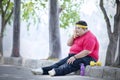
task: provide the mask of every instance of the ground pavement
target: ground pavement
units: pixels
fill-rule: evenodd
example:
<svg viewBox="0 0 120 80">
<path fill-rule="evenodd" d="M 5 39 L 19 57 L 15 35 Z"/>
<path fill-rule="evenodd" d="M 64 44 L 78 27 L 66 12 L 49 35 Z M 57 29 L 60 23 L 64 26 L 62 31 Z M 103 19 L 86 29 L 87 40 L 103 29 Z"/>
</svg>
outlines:
<svg viewBox="0 0 120 80">
<path fill-rule="evenodd" d="M 23 67 L 19 66 L 7 65 L 0 64 L 0 80 L 104 80 L 102 79 L 101 79 L 89 77 L 77 75 L 72 75 L 60 76 L 52 77 L 48 75 L 33 75 L 30 70 L 30 69 Z"/>
</svg>

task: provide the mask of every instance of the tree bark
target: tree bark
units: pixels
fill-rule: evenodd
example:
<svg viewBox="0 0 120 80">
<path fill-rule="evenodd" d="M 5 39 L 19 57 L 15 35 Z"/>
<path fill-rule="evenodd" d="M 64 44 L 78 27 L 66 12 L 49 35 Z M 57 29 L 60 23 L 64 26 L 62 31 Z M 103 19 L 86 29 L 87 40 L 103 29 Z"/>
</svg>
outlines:
<svg viewBox="0 0 120 80">
<path fill-rule="evenodd" d="M 110 66 L 114 66 L 115 62 L 115 56 L 117 48 L 118 36 L 118 34 L 119 30 L 118 32 L 119 27 L 120 17 L 120 10 L 119 7 L 120 9 L 118 2 L 119 4 L 119 0 L 116 0 L 117 6 L 116 10 L 117 8 L 116 15 L 114 17 L 114 27 L 113 25 L 114 29 L 112 33 L 111 28 L 111 27 L 110 23 L 109 18 L 103 5 L 103 0 L 100 0 L 100 7 L 102 11 L 106 22 L 108 34 L 109 40 L 108 48 L 107 49 L 106 58 L 105 65 Z"/>
<path fill-rule="evenodd" d="M 20 46 L 20 4 L 21 0 L 14 0 L 14 17 L 13 30 L 13 44 L 12 55 L 10 56 L 15 57 L 20 57 L 20 50 L 19 52 Z"/>
<path fill-rule="evenodd" d="M 2 4 L 2 0 L 0 0 L 0 4 L 1 14 L 2 12 L 1 16 L 2 20 L 1 21 L 1 26 L 0 39 L 0 56 L 3 56 L 3 33 L 5 26 L 5 16 Z"/>
<path fill-rule="evenodd" d="M 2 26 L 1 27 L 0 40 L 0 56 L 3 56 L 3 35 L 4 29 L 6 25 L 5 24 L 4 14 L 2 14 L 2 18 L 1 22 Z"/>
<path fill-rule="evenodd" d="M 2 20 L 1 21 L 1 26 L 0 39 L 0 55 L 3 56 L 3 39 L 4 35 L 3 34 L 7 23 L 10 19 L 13 13 L 13 7 L 10 12 L 8 11 L 10 3 L 10 0 L 8 0 L 6 5 L 3 5 L 2 2 L 4 0 L 0 0 L 0 4 L 1 16 Z M 4 6 L 5 6 L 5 7 L 4 8 Z M 9 15 L 8 16 L 8 14 L 9 14 Z M 6 17 L 6 15 L 7 15 L 7 16 Z"/>
<path fill-rule="evenodd" d="M 118 49 L 117 48 L 118 52 L 117 50 L 118 54 L 114 64 L 114 66 L 120 67 L 120 1 L 118 0 L 116 0 L 117 8 L 116 12 L 117 10 L 115 17 L 116 15 L 115 19 L 117 23 L 118 31 L 118 37 L 119 35 L 118 42 L 118 47 L 117 45 Z"/>
<path fill-rule="evenodd" d="M 61 53 L 60 37 L 59 26 L 59 11 L 58 7 L 57 0 L 49 0 L 50 9 L 49 7 L 50 11 L 49 12 L 49 58 L 59 58 L 59 57 Z"/>
<path fill-rule="evenodd" d="M 117 66 L 120 67 L 120 1 L 119 0 L 116 0 L 116 3 L 117 5 L 116 5 L 117 7 L 116 7 L 116 13 L 114 18 L 114 27 L 115 27 L 114 34 L 117 34 L 117 41 L 116 42 L 118 43 L 116 45 L 118 44 L 117 49 L 116 49 L 117 59 L 114 59 L 114 63 L 113 63 L 113 66 L 116 66 L 117 67 Z M 118 51 L 117 51 L 118 50 Z M 118 53 L 117 53 L 118 52 Z"/>
<path fill-rule="evenodd" d="M 117 41 L 116 43 L 115 39 L 114 39 L 110 40 L 110 41 L 108 45 L 106 57 L 105 65 L 108 66 L 113 66 L 115 61 L 114 62 L 115 58 L 115 55 L 117 47 Z"/>
<path fill-rule="evenodd" d="M 3 56 L 3 39 L 0 35 L 0 56 Z"/>
<path fill-rule="evenodd" d="M 118 43 L 119 43 L 118 46 L 118 50 L 117 48 L 118 52 L 117 50 L 118 53 L 117 58 L 116 58 L 113 66 L 118 67 L 120 67 L 120 37 Z"/>
</svg>

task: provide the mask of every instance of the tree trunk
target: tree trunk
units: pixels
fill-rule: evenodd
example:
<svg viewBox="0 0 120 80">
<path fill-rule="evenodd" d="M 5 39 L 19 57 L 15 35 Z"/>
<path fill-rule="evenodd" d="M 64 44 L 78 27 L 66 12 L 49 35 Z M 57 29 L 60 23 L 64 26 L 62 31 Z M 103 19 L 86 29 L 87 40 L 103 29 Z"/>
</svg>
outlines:
<svg viewBox="0 0 120 80">
<path fill-rule="evenodd" d="M 120 12 L 119 13 L 119 15 L 116 16 L 117 19 L 116 20 L 118 24 L 117 28 L 118 26 L 118 36 L 119 36 L 118 41 L 118 45 L 117 48 L 118 46 L 117 50 L 117 54 L 118 54 L 116 59 L 114 63 L 114 66 L 119 67 L 120 67 L 120 16 Z M 118 10 L 119 11 L 120 11 L 120 2 L 119 1 L 118 7 L 119 5 Z"/>
<path fill-rule="evenodd" d="M 117 47 L 119 36 L 119 30 L 120 24 L 119 26 L 120 20 L 120 16 L 119 18 L 120 14 L 117 12 L 115 16 L 114 17 L 114 31 L 111 35 L 109 34 L 110 35 L 109 38 L 110 42 L 108 46 L 106 58 L 106 63 L 104 63 L 108 66 L 116 66 L 115 56 L 117 52 Z M 117 10 L 119 10 L 118 7 Z"/>
<path fill-rule="evenodd" d="M 59 20 L 58 5 L 57 0 L 49 0 L 50 2 L 49 3 L 50 7 L 49 10 L 50 8 L 49 15 L 49 58 L 59 58 L 59 57 L 61 53 L 60 37 L 59 26 Z"/>
<path fill-rule="evenodd" d="M 120 68 L 120 33 L 119 36 L 119 43 L 118 52 L 117 61 L 116 59 L 117 66 L 119 66 Z"/>
<path fill-rule="evenodd" d="M 115 57 L 115 55 L 117 47 L 117 43 L 113 37 L 112 40 L 110 40 L 107 50 L 106 58 L 106 62 L 105 65 L 109 66 L 113 66 Z"/>
<path fill-rule="evenodd" d="M 117 39 L 118 46 L 117 47 L 119 48 L 115 49 L 118 51 L 116 51 L 117 55 L 117 59 L 115 59 L 113 66 L 119 66 L 120 68 L 120 1 L 118 0 L 116 0 L 117 7 L 116 10 L 116 14 L 114 19 L 114 23 L 117 28 L 116 31 L 118 31 L 118 41 Z M 117 54 L 117 52 L 118 52 L 118 53 Z"/>
<path fill-rule="evenodd" d="M 3 39 L 4 35 L 3 35 L 6 25 L 10 19 L 12 15 L 13 11 L 13 8 L 9 9 L 10 4 L 10 0 L 5 0 L 7 1 L 0 0 L 0 6 L 1 18 L 2 18 L 1 22 L 1 26 L 0 39 L 0 55 L 3 56 Z M 3 3 L 6 2 L 6 4 L 2 4 L 3 1 Z M 9 11 L 10 10 L 12 11 Z"/>
<path fill-rule="evenodd" d="M 119 31 L 120 23 L 119 25 L 120 19 L 120 1 L 118 0 L 116 0 L 117 7 L 116 8 L 116 13 L 114 17 L 114 24 L 113 28 L 114 26 L 113 32 L 112 32 L 109 18 L 103 5 L 103 0 L 100 0 L 100 7 L 102 11 L 106 22 L 107 28 L 109 39 L 110 42 L 109 43 L 107 50 L 106 58 L 105 65 L 108 66 L 114 66 L 115 62 L 115 57 L 117 48 L 117 44 L 119 37 L 118 38 L 119 33 L 120 29 Z"/>
<path fill-rule="evenodd" d="M 1 27 L 0 40 L 0 55 L 3 56 L 3 35 L 6 24 L 5 23 L 5 14 L 2 14 L 1 18 L 2 17 L 1 23 Z"/>
<path fill-rule="evenodd" d="M 3 56 L 3 37 L 0 36 L 0 56 Z"/>
<path fill-rule="evenodd" d="M 113 66 L 118 67 L 120 67 L 120 36 L 119 39 L 118 44 L 119 42 L 118 46 L 118 50 L 117 48 L 118 52 L 117 50 L 118 54 Z"/>
<path fill-rule="evenodd" d="M 118 54 L 115 64 L 116 62 L 116 66 L 120 67 L 120 33 L 119 36 L 119 45 L 118 50 Z"/>
<path fill-rule="evenodd" d="M 5 23 L 4 14 L 2 14 L 2 18 L 1 22 L 2 26 L 1 27 L 0 40 L 0 56 L 3 56 L 3 34 L 4 30 L 2 29 L 6 26 Z"/>
<path fill-rule="evenodd" d="M 13 30 L 13 44 L 12 55 L 10 56 L 15 57 L 19 57 L 20 55 L 19 51 L 20 45 L 20 0 L 14 0 L 14 17 Z"/>
</svg>

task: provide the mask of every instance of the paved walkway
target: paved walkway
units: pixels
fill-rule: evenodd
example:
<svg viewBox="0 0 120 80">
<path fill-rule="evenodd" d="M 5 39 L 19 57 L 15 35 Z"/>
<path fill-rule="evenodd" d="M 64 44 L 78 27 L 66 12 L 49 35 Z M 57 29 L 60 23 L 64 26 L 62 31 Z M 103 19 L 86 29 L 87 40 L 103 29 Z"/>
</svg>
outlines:
<svg viewBox="0 0 120 80">
<path fill-rule="evenodd" d="M 30 69 L 18 66 L 4 65 L 0 65 L 0 80 L 67 80 L 65 79 L 70 80 L 102 80 L 104 79 L 100 79 L 89 77 L 76 75 L 72 75 L 60 76 L 52 77 L 48 75 L 33 75 L 30 70 Z"/>
</svg>

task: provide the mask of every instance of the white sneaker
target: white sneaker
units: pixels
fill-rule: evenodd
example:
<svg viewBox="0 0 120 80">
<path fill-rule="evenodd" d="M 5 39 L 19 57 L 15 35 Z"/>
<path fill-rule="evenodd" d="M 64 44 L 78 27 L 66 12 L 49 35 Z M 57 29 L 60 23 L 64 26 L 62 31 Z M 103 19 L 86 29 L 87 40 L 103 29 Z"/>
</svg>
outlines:
<svg viewBox="0 0 120 80">
<path fill-rule="evenodd" d="M 48 72 L 50 76 L 54 76 L 56 73 L 54 69 L 53 69 L 49 71 Z"/>
<path fill-rule="evenodd" d="M 42 68 L 37 68 L 39 69 L 32 69 L 31 72 L 36 75 L 42 75 L 43 73 L 43 72 Z"/>
</svg>

